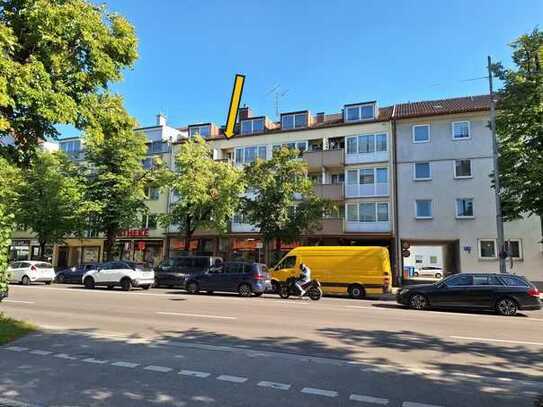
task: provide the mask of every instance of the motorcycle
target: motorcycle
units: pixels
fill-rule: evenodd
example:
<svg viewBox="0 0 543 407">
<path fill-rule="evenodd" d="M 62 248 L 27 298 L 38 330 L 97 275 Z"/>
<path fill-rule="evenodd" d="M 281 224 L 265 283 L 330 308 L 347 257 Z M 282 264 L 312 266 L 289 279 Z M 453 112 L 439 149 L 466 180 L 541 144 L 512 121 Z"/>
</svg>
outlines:
<svg viewBox="0 0 543 407">
<path fill-rule="evenodd" d="M 300 292 L 297 286 L 296 287 L 297 278 L 293 277 L 289 277 L 285 282 L 279 282 L 278 293 L 281 298 L 286 299 L 290 297 L 291 295 L 300 296 Z M 308 295 L 310 299 L 314 301 L 320 300 L 323 294 L 319 280 L 313 280 L 303 285 L 306 291 L 304 295 Z"/>
</svg>

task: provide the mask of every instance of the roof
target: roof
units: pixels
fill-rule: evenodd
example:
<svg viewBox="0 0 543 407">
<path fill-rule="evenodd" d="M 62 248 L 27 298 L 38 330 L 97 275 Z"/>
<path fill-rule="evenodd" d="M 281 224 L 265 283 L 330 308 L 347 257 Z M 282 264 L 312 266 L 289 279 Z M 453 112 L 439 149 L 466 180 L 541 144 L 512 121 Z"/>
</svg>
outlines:
<svg viewBox="0 0 543 407">
<path fill-rule="evenodd" d="M 396 104 L 393 119 L 401 119 L 450 114 L 486 111 L 490 109 L 490 95 L 479 95 L 473 96 L 434 100 Z"/>
</svg>

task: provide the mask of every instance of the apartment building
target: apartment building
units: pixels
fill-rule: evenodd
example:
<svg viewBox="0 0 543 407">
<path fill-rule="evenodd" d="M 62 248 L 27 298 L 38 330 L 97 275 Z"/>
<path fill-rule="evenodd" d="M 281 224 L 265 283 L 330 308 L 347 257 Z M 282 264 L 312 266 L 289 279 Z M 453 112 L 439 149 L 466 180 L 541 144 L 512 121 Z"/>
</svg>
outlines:
<svg viewBox="0 0 543 407">
<path fill-rule="evenodd" d="M 479 96 L 411 103 L 396 104 L 393 115 L 396 143 L 397 198 L 399 251 L 408 247 L 411 259 L 404 262 L 416 266 L 426 257 L 441 265 L 431 264 L 442 268 L 445 274 L 461 272 L 498 272 L 498 248 L 496 244 L 496 216 L 494 191 L 491 186 L 491 176 L 493 169 L 492 135 L 489 126 L 489 96 Z M 507 263 L 508 271 L 524 275 L 539 284 L 543 283 L 543 256 L 541 243 L 540 219 L 534 217 L 505 224 L 505 239 L 512 254 Z"/>
</svg>

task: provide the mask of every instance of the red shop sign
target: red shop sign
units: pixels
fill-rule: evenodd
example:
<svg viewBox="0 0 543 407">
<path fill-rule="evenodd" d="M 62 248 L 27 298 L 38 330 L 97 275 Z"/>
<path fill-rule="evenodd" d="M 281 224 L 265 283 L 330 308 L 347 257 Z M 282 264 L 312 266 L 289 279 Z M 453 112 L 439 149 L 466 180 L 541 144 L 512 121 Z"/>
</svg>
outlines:
<svg viewBox="0 0 543 407">
<path fill-rule="evenodd" d="M 118 237 L 148 237 L 149 235 L 149 229 L 145 228 L 146 229 L 126 229 L 122 230 L 118 233 Z"/>
</svg>

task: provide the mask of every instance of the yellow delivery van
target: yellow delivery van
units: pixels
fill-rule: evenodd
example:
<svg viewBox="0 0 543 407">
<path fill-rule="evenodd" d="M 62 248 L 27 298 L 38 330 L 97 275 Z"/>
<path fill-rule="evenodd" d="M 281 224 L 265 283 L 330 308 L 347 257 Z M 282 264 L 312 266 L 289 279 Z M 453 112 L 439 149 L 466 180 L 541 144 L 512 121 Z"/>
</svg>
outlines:
<svg viewBox="0 0 543 407">
<path fill-rule="evenodd" d="M 321 284 L 324 294 L 333 294 L 338 295 L 347 294 L 353 298 L 363 298 L 367 296 L 380 295 L 390 290 L 391 280 L 391 270 L 389 254 L 387 249 L 383 247 L 343 246 L 310 246 L 306 247 L 298 247 L 291 250 L 272 270 L 272 283 L 275 287 L 278 281 L 285 281 L 288 277 L 300 275 L 300 264 L 304 263 L 312 270 L 311 278 L 318 280 Z"/>
</svg>

